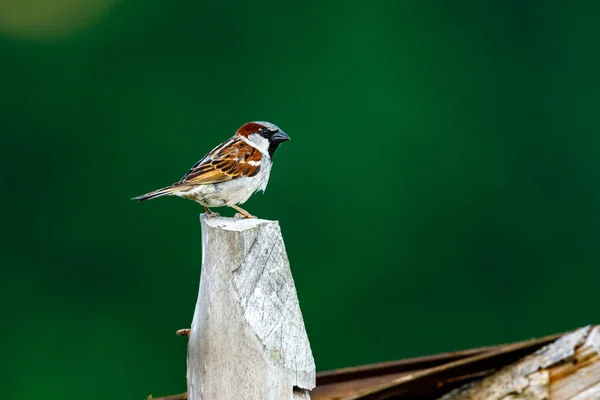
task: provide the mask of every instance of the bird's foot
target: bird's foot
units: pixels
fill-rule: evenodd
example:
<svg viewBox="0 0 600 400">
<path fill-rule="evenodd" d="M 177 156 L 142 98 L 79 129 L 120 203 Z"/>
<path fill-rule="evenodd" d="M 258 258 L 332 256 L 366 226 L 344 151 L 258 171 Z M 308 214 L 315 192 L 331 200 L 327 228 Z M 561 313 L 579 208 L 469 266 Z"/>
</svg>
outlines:
<svg viewBox="0 0 600 400">
<path fill-rule="evenodd" d="M 234 217 L 234 220 L 243 219 L 256 219 L 257 217 L 252 215 L 248 213 L 236 213 Z"/>
<path fill-rule="evenodd" d="M 230 205 L 230 207 L 231 207 L 238 211 L 238 212 L 234 217 L 235 220 L 242 218 L 258 218 L 247 212 L 247 211 L 236 205 Z"/>
<path fill-rule="evenodd" d="M 204 207 L 206 211 L 207 218 L 209 219 L 215 217 L 219 217 L 220 215 L 220 214 L 216 212 L 212 212 L 208 207 Z"/>
</svg>

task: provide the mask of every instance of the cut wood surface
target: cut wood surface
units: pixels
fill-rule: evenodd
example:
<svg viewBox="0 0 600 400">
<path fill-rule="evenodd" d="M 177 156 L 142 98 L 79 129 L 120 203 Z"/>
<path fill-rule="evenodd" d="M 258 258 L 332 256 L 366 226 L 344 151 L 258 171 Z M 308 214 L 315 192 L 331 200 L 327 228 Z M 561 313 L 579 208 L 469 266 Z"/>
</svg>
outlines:
<svg viewBox="0 0 600 400">
<path fill-rule="evenodd" d="M 308 390 L 315 387 L 315 366 L 304 324 L 281 232 L 277 222 L 255 219 L 207 218 L 202 215 L 202 266 L 199 292 L 192 324 L 189 334 L 187 367 L 188 395 L 190 400 L 274 399 L 309 399 Z"/>
</svg>

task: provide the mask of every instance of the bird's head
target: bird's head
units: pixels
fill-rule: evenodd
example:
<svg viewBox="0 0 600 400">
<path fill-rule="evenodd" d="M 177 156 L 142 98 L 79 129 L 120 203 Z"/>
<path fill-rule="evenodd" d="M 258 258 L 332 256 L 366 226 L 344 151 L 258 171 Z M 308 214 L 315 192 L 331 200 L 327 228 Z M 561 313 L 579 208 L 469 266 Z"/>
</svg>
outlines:
<svg viewBox="0 0 600 400">
<path fill-rule="evenodd" d="M 286 134 L 278 127 L 272 123 L 261 121 L 257 121 L 253 122 L 249 122 L 245 124 L 237 130 L 236 134 L 247 139 L 263 153 L 267 153 L 272 158 L 273 154 L 277 148 L 282 142 L 290 140 L 290 137 Z"/>
</svg>

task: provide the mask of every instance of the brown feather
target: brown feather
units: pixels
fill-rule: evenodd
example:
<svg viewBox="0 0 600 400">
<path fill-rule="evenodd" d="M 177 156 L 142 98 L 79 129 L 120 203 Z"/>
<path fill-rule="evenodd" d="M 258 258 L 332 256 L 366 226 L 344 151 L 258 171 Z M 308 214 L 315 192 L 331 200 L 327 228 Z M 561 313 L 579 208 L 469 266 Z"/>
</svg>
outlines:
<svg viewBox="0 0 600 400">
<path fill-rule="evenodd" d="M 175 186 L 219 183 L 242 177 L 249 177 L 254 176 L 260 171 L 260 163 L 262 156 L 259 150 L 248 144 L 242 139 L 238 137 L 234 137 L 229 140 L 216 147 L 201 160 L 193 166 Z M 249 165 L 251 161 L 259 165 Z"/>
<path fill-rule="evenodd" d="M 256 122 L 248 122 L 238 129 L 236 133 L 241 136 L 248 137 L 251 133 L 256 133 L 261 129 L 265 127 L 263 125 Z"/>
</svg>

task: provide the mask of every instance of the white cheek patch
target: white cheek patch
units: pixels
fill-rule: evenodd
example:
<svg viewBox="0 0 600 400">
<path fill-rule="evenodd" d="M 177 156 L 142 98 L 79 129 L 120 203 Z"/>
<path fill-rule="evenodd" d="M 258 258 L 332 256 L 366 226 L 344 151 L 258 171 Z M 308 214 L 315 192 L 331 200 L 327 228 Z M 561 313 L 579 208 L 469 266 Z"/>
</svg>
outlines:
<svg viewBox="0 0 600 400">
<path fill-rule="evenodd" d="M 252 134 L 248 136 L 248 139 L 261 153 L 268 154 L 269 142 L 267 139 L 258 134 Z"/>
</svg>

